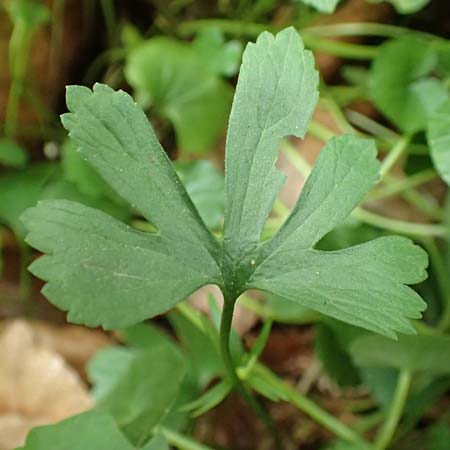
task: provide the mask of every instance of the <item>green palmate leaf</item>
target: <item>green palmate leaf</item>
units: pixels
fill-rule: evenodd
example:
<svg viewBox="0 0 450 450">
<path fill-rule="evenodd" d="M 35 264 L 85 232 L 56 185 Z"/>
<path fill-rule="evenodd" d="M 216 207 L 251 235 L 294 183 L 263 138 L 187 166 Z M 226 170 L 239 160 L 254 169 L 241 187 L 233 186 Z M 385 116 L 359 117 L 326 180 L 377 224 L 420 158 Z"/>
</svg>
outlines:
<svg viewBox="0 0 450 450">
<path fill-rule="evenodd" d="M 10 167 L 21 168 L 26 164 L 28 157 L 26 152 L 23 148 L 13 141 L 9 139 L 5 138 L 0 138 L 0 164 L 2 164 Z"/>
<path fill-rule="evenodd" d="M 373 143 L 349 136 L 343 136 L 330 141 L 321 153 L 292 213 L 278 233 L 269 241 L 263 245 L 261 254 L 264 259 L 256 269 L 248 282 L 248 287 L 274 293 L 330 316 L 383 334 L 392 335 L 392 330 L 403 332 L 414 332 L 406 317 L 418 318 L 425 305 L 416 293 L 403 285 L 416 283 L 424 279 L 427 260 L 426 253 L 406 239 L 397 237 L 382 238 L 344 250 L 329 252 L 321 252 L 312 248 L 316 242 L 347 216 L 374 184 L 378 176 L 379 164 L 375 158 L 375 148 Z"/>
<path fill-rule="evenodd" d="M 95 326 L 101 325 L 107 329 L 124 327 L 165 311 L 205 283 L 214 282 L 214 261 L 206 257 L 189 243 L 176 245 L 162 235 L 151 235 L 137 231 L 96 210 L 69 201 L 43 201 L 37 208 L 27 211 L 23 219 L 32 230 L 27 239 L 29 244 L 48 254 L 31 265 L 30 271 L 48 282 L 42 292 L 62 309 L 69 311 L 68 318 L 71 322 Z"/>
<path fill-rule="evenodd" d="M 62 156 L 61 161 L 65 179 L 72 183 L 83 193 L 92 197 L 100 198 L 110 191 L 109 187 L 93 168 L 85 161 L 74 145 L 70 140 L 67 140 L 62 147 Z"/>
<path fill-rule="evenodd" d="M 318 77 L 311 53 L 304 50 L 302 41 L 292 27 L 275 35 L 264 33 L 246 48 L 231 115 L 227 140 L 226 159 L 224 243 L 222 247 L 207 229 L 162 149 L 144 115 L 128 95 L 97 84 L 93 90 L 74 86 L 68 90 L 68 105 L 71 113 L 63 116 L 63 121 L 80 153 L 118 193 L 158 229 L 156 234 L 138 232 L 96 210 L 70 202 L 44 202 L 25 213 L 24 220 L 30 231 L 28 243 L 48 254 L 31 265 L 32 272 L 48 282 L 43 291 L 57 306 L 69 312 L 69 320 L 94 326 L 101 325 L 107 328 L 123 327 L 165 311 L 204 284 L 218 284 L 228 300 L 234 300 L 247 289 L 262 290 L 332 317 L 391 336 L 398 332 L 414 332 L 407 318 L 418 318 L 425 305 L 418 295 L 405 285 L 419 282 L 425 278 L 426 254 L 406 238 L 382 238 L 344 250 L 326 252 L 313 249 L 319 240 L 347 217 L 377 181 L 379 168 L 374 142 L 344 135 L 330 141 L 321 153 L 296 205 L 282 228 L 269 241 L 261 242 L 261 231 L 284 179 L 275 167 L 279 139 L 290 134 L 303 137 L 317 99 Z"/>
<path fill-rule="evenodd" d="M 144 42 L 131 52 L 127 59 L 125 70 L 125 74 L 128 81 L 135 89 L 139 97 L 148 99 L 155 112 L 172 122 L 176 132 L 178 144 L 183 151 L 196 153 L 208 151 L 216 142 L 220 134 L 224 132 L 232 96 L 232 88 L 209 66 L 214 64 L 214 60 L 205 54 L 203 45 L 199 51 L 195 46 L 165 37 L 158 37 Z"/>
<path fill-rule="evenodd" d="M 274 166 L 277 159 L 277 148 L 280 139 L 287 135 L 304 136 L 318 97 L 317 89 L 318 75 L 314 68 L 314 61 L 311 52 L 304 50 L 303 44 L 292 27 L 274 36 L 266 32 L 260 35 L 256 43 L 247 46 L 244 56 L 230 118 L 226 149 L 226 205 L 224 235 L 225 250 L 232 259 L 242 259 L 243 254 L 253 250 L 259 243 L 261 233 L 266 219 L 285 178 Z"/>
<path fill-rule="evenodd" d="M 441 335 L 430 335 L 402 336 L 396 341 L 373 335 L 359 337 L 351 346 L 350 351 L 357 365 L 365 367 L 388 367 L 398 369 L 407 369 L 411 371 L 423 371 L 435 374 L 450 374 L 450 337 Z"/>
<path fill-rule="evenodd" d="M 93 393 L 97 409 L 110 413 L 130 440 L 136 445 L 146 441 L 155 426 L 162 422 L 176 400 L 185 371 L 185 365 L 184 360 L 177 348 L 167 338 L 161 334 L 156 335 L 148 349 L 138 349 L 118 347 L 109 348 L 96 354 L 89 364 L 88 371 L 90 377 L 94 384 Z"/>
<path fill-rule="evenodd" d="M 370 95 L 378 108 L 396 125 L 402 130 L 408 133 L 414 133 L 425 128 L 429 116 L 442 103 L 448 98 L 448 92 L 437 79 L 429 78 L 430 74 L 438 63 L 438 56 L 436 50 L 430 42 L 415 37 L 408 36 L 387 42 L 381 46 L 372 66 L 372 76 L 370 82 Z"/>
<path fill-rule="evenodd" d="M 437 109 L 430 119 L 428 124 L 427 139 L 429 144 L 434 165 L 439 173 L 446 183 L 450 185 L 450 101 L 448 101 Z"/>
<path fill-rule="evenodd" d="M 106 328 L 121 328 L 163 312 L 204 284 L 215 283 L 220 279 L 220 272 L 213 256 L 218 250 L 218 245 L 207 230 L 164 152 L 161 148 L 145 116 L 128 95 L 97 84 L 93 92 L 85 88 L 74 87 L 68 90 L 68 104 L 72 112 L 63 118 L 73 140 L 79 148 L 80 152 L 115 190 L 159 229 L 159 233 L 154 235 L 138 232 L 100 212 L 75 203 L 60 201 L 46 201 L 26 213 L 24 220 L 31 230 L 27 242 L 49 255 L 32 264 L 30 271 L 49 282 L 43 291 L 58 307 L 69 311 L 69 320 L 94 326 L 102 325 Z"/>
<path fill-rule="evenodd" d="M 119 430 L 113 418 L 108 414 L 92 411 L 73 417 L 54 425 L 39 427 L 34 429 L 29 433 L 24 447 L 17 450 L 84 450 L 88 449 L 103 450 L 137 450 L 122 434 Z M 164 438 L 158 436 L 154 438 L 149 442 L 140 450 L 168 450 L 168 445 Z"/>
<path fill-rule="evenodd" d="M 340 0 L 301 0 L 303 3 L 313 7 L 317 10 L 321 12 L 330 14 L 331 13 L 336 9 L 336 7 Z"/>
</svg>

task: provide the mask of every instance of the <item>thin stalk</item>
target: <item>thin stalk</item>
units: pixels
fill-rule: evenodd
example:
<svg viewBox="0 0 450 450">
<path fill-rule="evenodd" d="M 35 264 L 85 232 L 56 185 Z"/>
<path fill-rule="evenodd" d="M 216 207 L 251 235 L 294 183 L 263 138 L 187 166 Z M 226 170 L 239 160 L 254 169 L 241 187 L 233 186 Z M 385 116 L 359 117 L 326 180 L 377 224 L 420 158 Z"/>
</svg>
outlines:
<svg viewBox="0 0 450 450">
<path fill-rule="evenodd" d="M 24 304 L 28 303 L 31 295 L 32 285 L 32 280 L 28 267 L 30 260 L 31 252 L 29 246 L 23 243 L 20 248 L 20 270 L 19 293 L 19 297 L 20 301 Z"/>
<path fill-rule="evenodd" d="M 245 380 L 249 375 L 253 369 L 264 349 L 271 332 L 272 327 L 272 323 L 273 323 L 271 319 L 266 319 L 264 323 L 261 331 L 257 339 L 250 352 L 250 357 L 246 365 L 238 370 L 238 375 L 241 380 Z"/>
<path fill-rule="evenodd" d="M 323 83 L 321 85 L 320 91 L 323 97 L 320 99 L 320 103 L 330 112 L 339 128 L 346 133 L 358 133 L 348 120 L 342 110 L 336 102 L 332 95 L 328 94 L 330 92 L 330 88 Z"/>
<path fill-rule="evenodd" d="M 390 171 L 407 149 L 408 145 L 410 141 L 410 136 L 402 136 L 397 142 L 392 149 L 384 159 L 381 165 L 380 172 L 380 179 L 381 181 L 385 175 Z"/>
<path fill-rule="evenodd" d="M 431 218 L 438 221 L 442 221 L 444 216 L 442 209 L 437 206 L 434 201 L 426 197 L 416 189 L 410 189 L 403 191 L 400 195 L 413 206 L 426 215 Z"/>
<path fill-rule="evenodd" d="M 262 32 L 267 30 L 273 32 L 279 31 L 282 27 L 269 26 L 262 24 L 236 20 L 216 19 L 203 19 L 193 21 L 185 22 L 178 27 L 178 33 L 182 36 L 190 36 L 206 28 L 212 27 L 217 28 L 227 34 L 231 34 L 237 36 L 245 36 L 255 38 Z M 322 39 L 299 30 L 306 46 L 313 50 L 318 50 L 338 56 L 350 59 L 362 60 L 373 59 L 377 53 L 377 48 L 373 46 L 368 46 L 329 39 Z"/>
<path fill-rule="evenodd" d="M 284 399 L 316 421 L 318 423 L 338 437 L 348 442 L 365 444 L 364 440 L 359 434 L 343 423 L 321 408 L 314 402 L 310 400 L 294 388 L 279 378 L 267 368 L 260 364 L 256 364 L 255 369 L 272 387 L 279 394 L 280 398 Z"/>
<path fill-rule="evenodd" d="M 430 257 L 432 267 L 436 276 L 437 283 L 443 304 L 443 310 L 437 328 L 441 331 L 446 331 L 450 326 L 450 282 L 447 269 L 434 239 L 426 238 L 422 240 L 422 241 Z"/>
<path fill-rule="evenodd" d="M 385 421 L 379 433 L 376 438 L 373 448 L 375 450 L 383 450 L 387 449 L 392 440 L 399 422 L 401 418 L 408 395 L 412 379 L 412 373 L 408 370 L 402 370 L 399 375 L 396 388 L 393 399 L 391 403 L 390 408 Z"/>
<path fill-rule="evenodd" d="M 320 140 L 324 142 L 326 142 L 330 139 L 336 136 L 336 133 L 321 123 L 317 121 L 313 120 L 311 120 L 309 125 L 308 128 L 308 133 Z"/>
<path fill-rule="evenodd" d="M 247 296 L 244 293 L 239 300 L 239 304 L 248 310 L 254 312 L 260 316 L 264 319 L 273 319 L 273 311 L 268 307 L 259 301 Z"/>
<path fill-rule="evenodd" d="M 427 169 L 422 171 L 403 179 L 392 181 L 385 179 L 387 183 L 373 191 L 367 196 L 367 200 L 376 200 L 385 198 L 394 195 L 398 194 L 409 189 L 417 187 L 430 181 L 436 179 L 438 175 L 435 170 L 431 169 Z"/>
<path fill-rule="evenodd" d="M 443 225 L 435 224 L 426 224 L 409 222 L 385 217 L 358 207 L 352 212 L 352 216 L 361 221 L 370 225 L 397 233 L 419 237 L 427 237 L 431 236 L 438 237 L 446 237 L 450 236 L 450 228 Z"/>
<path fill-rule="evenodd" d="M 307 33 L 313 36 L 325 37 L 344 36 L 372 36 L 393 38 L 408 34 L 414 33 L 432 39 L 436 39 L 433 35 L 403 27 L 387 24 L 364 22 L 350 22 L 348 23 L 343 23 L 308 27 L 303 29 L 302 32 Z"/>
<path fill-rule="evenodd" d="M 65 4 L 65 0 L 54 0 L 52 6 L 51 40 L 50 45 L 50 71 L 52 81 L 56 82 L 58 74 L 58 69 L 60 65 L 62 44 L 64 43 L 64 22 Z"/>
<path fill-rule="evenodd" d="M 292 143 L 285 139 L 283 139 L 280 144 L 280 148 L 289 161 L 298 171 L 302 175 L 306 178 L 308 177 L 311 171 L 311 167 L 309 163 L 300 155 L 295 147 Z"/>
<path fill-rule="evenodd" d="M 306 47 L 316 51 L 320 51 L 337 56 L 349 59 L 360 60 L 370 60 L 375 58 L 379 49 L 374 46 L 370 46 L 329 39 L 322 39 L 304 34 L 302 36 Z"/>
<path fill-rule="evenodd" d="M 16 25 L 13 30 L 10 41 L 9 48 L 9 59 L 11 75 L 11 83 L 5 117 L 5 136 L 14 136 L 17 129 L 17 125 L 19 105 L 20 100 L 23 94 L 24 86 L 24 79 L 28 62 L 29 46 L 29 41 L 25 27 L 22 25 Z"/>
<path fill-rule="evenodd" d="M 108 34 L 109 41 L 110 43 L 114 42 L 116 23 L 116 17 L 113 0 L 100 0 L 102 12 L 104 17 L 105 22 Z"/>
<path fill-rule="evenodd" d="M 258 401 L 249 391 L 238 375 L 231 355 L 229 341 L 230 341 L 231 327 L 233 315 L 236 299 L 224 294 L 224 300 L 220 328 L 220 342 L 222 358 L 228 375 L 234 387 L 251 407 L 270 431 L 278 448 L 283 448 L 282 442 L 277 430 L 272 420 L 267 412 L 264 408 Z"/>
<path fill-rule="evenodd" d="M 210 447 L 199 443 L 186 436 L 181 434 L 176 431 L 166 427 L 162 426 L 158 426 L 155 431 L 155 435 L 162 435 L 167 441 L 170 445 L 180 450 L 215 450 Z"/>
<path fill-rule="evenodd" d="M 350 110 L 346 110 L 345 114 L 348 120 L 354 125 L 368 133 L 376 137 L 387 140 L 391 142 L 396 141 L 400 138 L 399 134 L 384 126 L 367 116 L 356 111 Z"/>
</svg>

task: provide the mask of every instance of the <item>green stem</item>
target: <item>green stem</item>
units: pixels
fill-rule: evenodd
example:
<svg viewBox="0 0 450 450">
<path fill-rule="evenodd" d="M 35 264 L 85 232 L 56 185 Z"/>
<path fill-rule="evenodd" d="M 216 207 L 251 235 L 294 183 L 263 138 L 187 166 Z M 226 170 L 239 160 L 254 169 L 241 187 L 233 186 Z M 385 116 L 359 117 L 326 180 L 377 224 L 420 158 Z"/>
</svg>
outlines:
<svg viewBox="0 0 450 450">
<path fill-rule="evenodd" d="M 264 349 L 271 332 L 272 327 L 272 323 L 273 323 L 271 319 L 266 319 L 264 323 L 261 331 L 257 339 L 250 352 L 250 357 L 245 367 L 238 369 L 238 375 L 241 380 L 245 380 L 249 375 L 253 369 Z"/>
<path fill-rule="evenodd" d="M 402 234 L 423 237 L 433 236 L 438 237 L 446 237 L 450 236 L 450 229 L 444 225 L 415 223 L 414 223 L 385 217 L 358 207 L 352 212 L 352 216 L 363 222 L 373 226 Z"/>
<path fill-rule="evenodd" d="M 24 81 L 28 59 L 29 47 L 29 36 L 24 26 L 20 25 L 16 25 L 13 30 L 10 41 L 9 48 L 9 60 L 11 75 L 11 83 L 5 117 L 5 136 L 14 136 L 17 129 L 17 125 L 19 105 L 20 100 L 23 94 L 24 86 Z"/>
<path fill-rule="evenodd" d="M 388 128 L 380 124 L 374 120 L 367 116 L 356 111 L 348 109 L 345 113 L 347 118 L 352 124 L 366 132 L 376 137 L 387 140 L 390 142 L 396 142 L 400 137 L 400 135 Z"/>
<path fill-rule="evenodd" d="M 313 120 L 311 120 L 308 127 L 308 133 L 320 140 L 324 142 L 326 142 L 330 139 L 336 136 L 336 133 L 321 123 L 317 121 Z"/>
<path fill-rule="evenodd" d="M 280 143 L 280 148 L 281 150 L 289 161 L 300 174 L 306 178 L 308 177 L 311 171 L 311 167 L 309 163 L 299 154 L 297 148 L 290 142 L 286 139 L 283 139 Z"/>
<path fill-rule="evenodd" d="M 228 375 L 234 387 L 251 407 L 262 421 L 266 425 L 270 431 L 278 448 L 283 448 L 282 442 L 277 430 L 272 420 L 266 410 L 250 392 L 238 376 L 232 357 L 229 344 L 231 331 L 231 327 L 236 298 L 228 297 L 224 292 L 224 300 L 220 328 L 220 342 L 222 358 Z"/>
<path fill-rule="evenodd" d="M 28 266 L 30 262 L 31 251 L 29 246 L 24 243 L 20 247 L 20 274 L 19 293 L 19 297 L 20 301 L 24 304 L 28 303 L 31 295 L 32 287 L 32 280 L 30 272 L 28 270 Z"/>
<path fill-rule="evenodd" d="M 430 257 L 433 270 L 435 274 L 439 290 L 443 305 L 443 311 L 437 327 L 439 330 L 445 332 L 450 326 L 450 282 L 447 269 L 434 239 L 424 238 L 422 241 Z"/>
<path fill-rule="evenodd" d="M 360 443 L 364 445 L 365 441 L 361 436 L 349 427 L 335 418 L 330 414 L 322 409 L 315 403 L 296 390 L 296 389 L 280 379 L 267 368 L 260 364 L 256 364 L 255 369 L 272 387 L 281 397 L 309 416 L 317 422 L 340 438 L 348 442 Z"/>
<path fill-rule="evenodd" d="M 402 136 L 397 142 L 392 149 L 384 159 L 381 165 L 380 172 L 380 180 L 382 180 L 385 175 L 390 171 L 406 150 L 410 141 L 410 136 Z"/>
<path fill-rule="evenodd" d="M 256 38 L 261 32 L 266 31 L 277 32 L 283 27 L 268 26 L 268 25 L 235 20 L 213 19 L 203 19 L 183 23 L 178 28 L 178 33 L 182 36 L 189 36 L 209 27 L 217 28 L 225 33 L 237 36 L 246 36 L 252 38 Z M 365 60 L 374 58 L 377 52 L 377 48 L 373 46 L 368 46 L 333 40 L 331 39 L 323 39 L 308 33 L 304 33 L 300 30 L 303 39 L 306 46 L 313 50 L 318 50 L 335 55 L 351 59 L 361 60 Z"/>
<path fill-rule="evenodd" d="M 49 71 L 51 75 L 51 80 L 56 81 L 61 59 L 61 48 L 64 41 L 64 22 L 65 4 L 65 0 L 54 0 L 52 6 L 52 19 L 51 30 L 50 53 L 50 67 Z"/>
<path fill-rule="evenodd" d="M 313 36 L 325 37 L 342 36 L 369 36 L 388 37 L 392 38 L 413 33 L 432 39 L 436 39 L 436 37 L 430 34 L 418 31 L 412 30 L 408 28 L 385 24 L 365 22 L 351 22 L 349 23 L 343 23 L 308 27 L 303 29 L 302 32 L 307 33 Z"/>
<path fill-rule="evenodd" d="M 407 398 L 412 379 L 411 371 L 406 370 L 402 370 L 399 375 L 397 385 L 391 405 L 385 421 L 379 433 L 376 438 L 373 450 L 385 450 L 391 442 L 402 415 Z"/>
<path fill-rule="evenodd" d="M 199 443 L 186 436 L 179 433 L 169 428 L 162 426 L 158 426 L 155 431 L 155 433 L 163 436 L 171 446 L 175 447 L 180 450 L 215 450 L 210 447 Z"/>
<path fill-rule="evenodd" d="M 116 25 L 116 17 L 113 0 L 100 0 L 101 4 L 102 11 L 104 18 L 108 34 L 109 42 L 112 43 L 114 42 L 115 29 Z"/>
<path fill-rule="evenodd" d="M 306 47 L 316 51 L 320 51 L 337 56 L 349 59 L 360 60 L 370 60 L 376 57 L 378 51 L 378 47 L 357 44 L 341 41 L 329 39 L 319 39 L 315 37 L 307 35 L 302 35 Z"/>
<path fill-rule="evenodd" d="M 371 193 L 367 196 L 367 200 L 376 200 L 385 198 L 394 195 L 398 194 L 409 189 L 417 187 L 434 179 L 437 178 L 437 174 L 435 170 L 431 169 L 426 169 L 426 170 L 419 172 L 408 177 L 400 180 L 395 180 L 390 181 L 386 179 L 387 184 L 378 188 Z"/>
<path fill-rule="evenodd" d="M 428 198 L 419 191 L 411 188 L 400 193 L 401 196 L 413 206 L 417 209 L 431 218 L 438 221 L 442 221 L 444 214 L 442 210 L 435 203 L 434 199 Z"/>
<path fill-rule="evenodd" d="M 359 133 L 355 129 L 350 123 L 345 115 L 331 94 L 331 90 L 325 83 L 321 83 L 320 89 L 321 95 L 320 104 L 324 106 L 333 117 L 336 123 L 342 132 L 347 133 Z"/>
</svg>

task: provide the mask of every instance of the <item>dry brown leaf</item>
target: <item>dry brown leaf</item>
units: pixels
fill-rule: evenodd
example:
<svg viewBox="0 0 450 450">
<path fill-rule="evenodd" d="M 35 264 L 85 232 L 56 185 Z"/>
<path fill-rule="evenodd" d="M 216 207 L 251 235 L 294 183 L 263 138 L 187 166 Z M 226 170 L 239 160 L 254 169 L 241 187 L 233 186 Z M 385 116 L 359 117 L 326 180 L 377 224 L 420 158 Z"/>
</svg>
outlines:
<svg viewBox="0 0 450 450">
<path fill-rule="evenodd" d="M 62 356 L 52 350 L 47 348 L 38 341 L 31 325 L 26 320 L 16 320 L 6 325 L 0 337 L 0 450 L 10 450 L 23 444 L 30 429 L 37 425 L 54 423 L 91 408 L 93 404 L 86 386 L 74 369 L 67 365 Z"/>
<path fill-rule="evenodd" d="M 51 324 L 43 321 L 34 320 L 29 322 L 34 334 L 34 338 L 36 343 L 54 351 L 62 356 L 66 362 L 72 366 L 85 378 L 85 368 L 87 363 L 96 352 L 115 343 L 114 339 L 100 330 L 89 329 L 85 327 L 81 326 L 65 324 L 60 326 Z"/>
</svg>

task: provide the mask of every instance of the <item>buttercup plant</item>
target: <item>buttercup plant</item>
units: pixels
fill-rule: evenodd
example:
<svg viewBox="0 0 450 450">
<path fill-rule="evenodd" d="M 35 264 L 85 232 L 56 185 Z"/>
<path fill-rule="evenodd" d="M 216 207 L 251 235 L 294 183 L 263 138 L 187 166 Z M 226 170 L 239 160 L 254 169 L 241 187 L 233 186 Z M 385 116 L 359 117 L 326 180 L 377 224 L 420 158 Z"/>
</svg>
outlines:
<svg viewBox="0 0 450 450">
<path fill-rule="evenodd" d="M 301 39 L 292 27 L 275 35 L 265 32 L 245 50 L 228 128 L 225 168 L 226 207 L 222 242 L 215 238 L 203 222 L 144 114 L 128 94 L 97 83 L 92 90 L 79 86 L 67 87 L 67 104 L 70 112 L 62 116 L 63 123 L 79 152 L 111 186 L 156 228 L 156 233 L 143 233 L 95 209 L 65 200 L 43 201 L 25 213 L 22 219 L 29 231 L 27 243 L 45 254 L 31 265 L 30 271 L 47 282 L 42 292 L 53 304 L 68 312 L 68 321 L 93 327 L 100 326 L 108 330 L 126 327 L 167 311 L 202 286 L 212 283 L 220 287 L 224 298 L 220 332 L 222 355 L 231 380 L 264 416 L 237 376 L 229 348 L 229 339 L 234 306 L 240 295 L 250 289 L 272 293 L 342 321 L 391 337 L 398 333 L 415 333 L 409 319 L 419 319 L 426 303 L 408 286 L 426 279 L 427 254 L 404 237 L 382 237 L 361 245 L 338 251 L 325 252 L 314 249 L 315 243 L 346 218 L 378 181 L 380 166 L 373 141 L 345 135 L 331 139 L 321 152 L 294 208 L 281 228 L 269 240 L 261 241 L 263 228 L 285 178 L 275 167 L 279 141 L 288 134 L 303 138 L 318 98 L 318 75 L 311 52 L 305 50 Z"/>
</svg>

